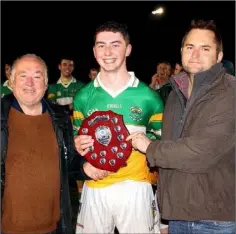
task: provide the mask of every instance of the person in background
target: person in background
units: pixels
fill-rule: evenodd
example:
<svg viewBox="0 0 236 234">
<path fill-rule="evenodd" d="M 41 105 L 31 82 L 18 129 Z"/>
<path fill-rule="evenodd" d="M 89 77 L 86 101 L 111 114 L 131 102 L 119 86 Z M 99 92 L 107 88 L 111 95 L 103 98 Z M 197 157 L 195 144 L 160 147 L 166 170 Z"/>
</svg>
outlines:
<svg viewBox="0 0 236 234">
<path fill-rule="evenodd" d="M 177 75 L 183 71 L 183 68 L 181 64 L 180 63 L 176 63 L 174 67 L 174 70 L 172 75 Z"/>
<path fill-rule="evenodd" d="M 222 63 L 228 74 L 235 76 L 235 72 L 233 63 L 231 61 L 227 60 L 223 60 Z"/>
<path fill-rule="evenodd" d="M 73 99 L 75 95 L 85 84 L 79 80 L 73 77 L 72 72 L 73 74 L 74 68 L 74 62 L 71 58 L 63 57 L 60 62 L 58 66 L 59 69 L 61 73 L 61 75 L 59 79 L 56 84 L 50 84 L 48 90 L 48 99 L 52 101 L 54 103 L 64 106 L 68 113 L 72 116 L 73 114 L 73 107 L 72 105 Z"/>
<path fill-rule="evenodd" d="M 93 67 L 89 69 L 89 78 L 90 80 L 94 80 L 96 78 L 99 71 L 100 70 L 94 67 Z"/>
<path fill-rule="evenodd" d="M 157 65 L 157 70 L 156 74 L 153 75 L 151 84 L 148 86 L 150 87 L 158 92 L 162 99 L 165 106 L 165 104 L 169 94 L 172 89 L 172 88 L 169 83 L 169 79 L 171 75 L 171 65 L 167 62 L 162 62 Z"/>
<path fill-rule="evenodd" d="M 5 74 L 6 80 L 1 86 L 1 97 L 5 97 L 4 96 L 9 94 L 12 93 L 12 89 L 10 85 L 10 81 L 11 69 L 11 65 L 7 63 L 6 65 L 5 63 Z"/>
</svg>

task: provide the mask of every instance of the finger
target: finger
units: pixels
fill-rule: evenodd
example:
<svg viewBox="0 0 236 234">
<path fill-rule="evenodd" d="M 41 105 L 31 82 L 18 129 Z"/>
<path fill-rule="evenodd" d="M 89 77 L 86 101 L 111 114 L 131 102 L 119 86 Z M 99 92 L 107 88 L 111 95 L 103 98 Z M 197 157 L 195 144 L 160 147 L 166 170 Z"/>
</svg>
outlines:
<svg viewBox="0 0 236 234">
<path fill-rule="evenodd" d="M 137 132 L 130 134 L 126 139 L 126 141 L 132 140 L 138 136 L 139 135 L 144 133 L 142 132 Z"/>
<path fill-rule="evenodd" d="M 79 146 L 77 146 L 80 150 L 84 150 L 94 145 L 94 142 L 90 142 L 92 143 L 86 143 L 82 144 Z"/>
<path fill-rule="evenodd" d="M 89 148 L 86 149 L 80 152 L 81 156 L 85 156 L 89 151 Z"/>
<path fill-rule="evenodd" d="M 85 140 L 89 140 L 92 139 L 92 136 L 86 135 L 76 135 L 74 138 L 75 141 L 78 142 Z"/>
<path fill-rule="evenodd" d="M 138 133 L 136 132 L 131 134 L 126 138 L 126 141 L 132 140 L 133 138 L 137 136 Z"/>
</svg>

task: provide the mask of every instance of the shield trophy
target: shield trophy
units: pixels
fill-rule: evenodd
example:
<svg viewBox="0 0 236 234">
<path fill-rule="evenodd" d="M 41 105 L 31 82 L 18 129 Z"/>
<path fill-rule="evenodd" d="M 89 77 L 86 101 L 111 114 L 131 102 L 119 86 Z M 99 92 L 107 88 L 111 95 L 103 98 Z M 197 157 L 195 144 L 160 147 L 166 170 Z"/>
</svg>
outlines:
<svg viewBox="0 0 236 234">
<path fill-rule="evenodd" d="M 132 147 L 131 142 L 124 140 L 128 137 L 129 133 L 125 125 L 123 120 L 123 116 L 113 112 L 114 111 L 108 110 L 110 111 L 96 111 L 84 120 L 83 121 L 78 132 L 80 136 L 81 135 L 90 135 L 94 140 L 94 145 L 90 148 L 88 153 L 84 156 L 88 162 L 97 168 L 114 172 L 118 171 L 122 167 L 126 166 L 126 162 L 130 155 L 132 151 Z"/>
</svg>

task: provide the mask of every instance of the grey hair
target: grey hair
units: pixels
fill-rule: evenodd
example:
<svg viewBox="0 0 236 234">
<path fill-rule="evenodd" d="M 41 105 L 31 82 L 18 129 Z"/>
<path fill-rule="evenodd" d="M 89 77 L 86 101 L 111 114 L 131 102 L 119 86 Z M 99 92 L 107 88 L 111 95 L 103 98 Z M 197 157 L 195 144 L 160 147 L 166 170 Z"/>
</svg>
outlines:
<svg viewBox="0 0 236 234">
<path fill-rule="evenodd" d="M 46 64 L 42 58 L 34 54 L 26 54 L 18 58 L 13 62 L 12 67 L 10 78 L 11 83 L 12 82 L 14 81 L 16 69 L 15 69 L 18 62 L 23 59 L 26 58 L 32 58 L 38 60 L 44 68 L 45 78 L 45 83 L 47 86 L 48 82 L 48 69 Z"/>
</svg>

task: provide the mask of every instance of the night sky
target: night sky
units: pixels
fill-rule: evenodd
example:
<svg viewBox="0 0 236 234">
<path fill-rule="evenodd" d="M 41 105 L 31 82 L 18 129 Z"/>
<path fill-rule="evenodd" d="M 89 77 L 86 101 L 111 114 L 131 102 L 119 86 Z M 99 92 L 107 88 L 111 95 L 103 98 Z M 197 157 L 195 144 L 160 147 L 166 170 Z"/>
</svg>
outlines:
<svg viewBox="0 0 236 234">
<path fill-rule="evenodd" d="M 29 2 L 25 2 L 1 2 L 2 26 L 1 32 L 2 44 L 2 67 L 5 62 L 12 61 L 19 56 L 28 53 L 34 53 L 42 57 L 48 65 L 49 71 L 49 83 L 55 82 L 59 78 L 60 74 L 57 68 L 61 56 L 69 56 L 73 58 L 75 62 L 75 67 L 74 76 L 83 81 L 87 81 L 87 76 L 88 70 L 91 65 L 96 64 L 92 53 L 94 31 L 97 25 L 109 20 L 115 20 L 127 24 L 131 37 L 131 43 L 133 47 L 131 55 L 127 61 L 128 69 L 135 71 L 136 76 L 147 83 L 149 83 L 152 76 L 156 69 L 156 64 L 163 60 L 168 61 L 173 64 L 180 60 L 180 50 L 182 37 L 189 26 L 192 19 L 214 19 L 222 34 L 224 49 L 224 58 L 235 62 L 235 1 L 228 2 L 224 1 L 219 2 L 213 1 L 206 2 L 202 1 L 196 2 L 185 1 L 165 2 L 152 1 L 148 2 L 139 2 L 135 1 L 127 2 L 96 1 L 78 2 L 74 1 L 68 2 Z M 165 15 L 161 17 L 152 17 L 151 12 L 158 6 L 163 6 L 167 9 Z"/>
</svg>

